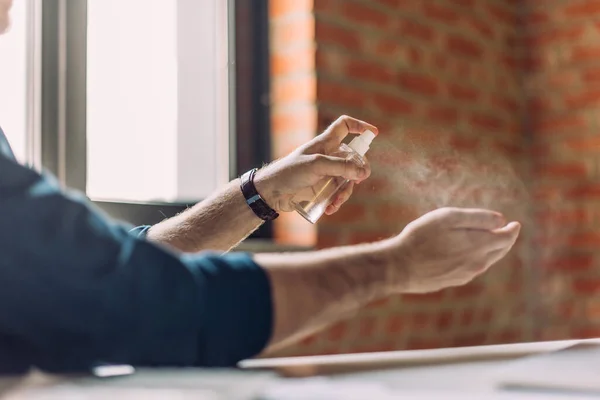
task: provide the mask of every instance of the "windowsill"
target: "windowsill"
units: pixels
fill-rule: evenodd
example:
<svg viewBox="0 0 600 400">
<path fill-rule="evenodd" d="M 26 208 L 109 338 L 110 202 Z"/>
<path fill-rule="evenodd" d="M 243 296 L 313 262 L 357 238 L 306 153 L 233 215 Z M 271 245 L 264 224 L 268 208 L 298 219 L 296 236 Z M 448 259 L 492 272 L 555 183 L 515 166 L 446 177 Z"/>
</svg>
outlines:
<svg viewBox="0 0 600 400">
<path fill-rule="evenodd" d="M 299 252 L 302 252 L 314 250 L 314 248 L 306 246 L 283 245 L 267 239 L 248 239 L 243 242 L 237 247 L 232 251 L 237 252 L 264 253 Z"/>
</svg>

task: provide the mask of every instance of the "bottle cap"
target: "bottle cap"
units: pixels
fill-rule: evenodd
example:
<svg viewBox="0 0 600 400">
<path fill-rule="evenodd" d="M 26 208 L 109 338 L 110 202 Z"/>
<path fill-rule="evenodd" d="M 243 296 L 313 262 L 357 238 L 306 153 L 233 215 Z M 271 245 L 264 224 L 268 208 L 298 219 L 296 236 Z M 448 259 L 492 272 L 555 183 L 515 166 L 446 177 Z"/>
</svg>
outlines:
<svg viewBox="0 0 600 400">
<path fill-rule="evenodd" d="M 372 142 L 376 135 L 370 130 L 366 130 L 360 135 L 356 137 L 349 143 L 349 147 L 350 147 L 355 151 L 363 157 L 369 149 Z"/>
</svg>

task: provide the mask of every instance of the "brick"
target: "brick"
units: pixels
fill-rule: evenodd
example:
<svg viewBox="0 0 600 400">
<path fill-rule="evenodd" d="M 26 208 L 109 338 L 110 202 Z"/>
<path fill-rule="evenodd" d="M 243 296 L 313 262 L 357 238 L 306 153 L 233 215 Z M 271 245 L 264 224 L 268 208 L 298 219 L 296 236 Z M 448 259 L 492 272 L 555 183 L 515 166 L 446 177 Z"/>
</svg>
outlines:
<svg viewBox="0 0 600 400">
<path fill-rule="evenodd" d="M 327 330 L 327 338 L 331 341 L 340 341 L 345 337 L 347 336 L 348 332 L 348 323 L 344 321 L 337 323 Z"/>
<path fill-rule="evenodd" d="M 477 16 L 469 15 L 463 15 L 462 17 L 465 22 L 466 26 L 470 33 L 479 36 L 489 39 L 493 39 L 495 36 L 492 26 L 485 21 L 481 19 Z"/>
<path fill-rule="evenodd" d="M 398 51 L 400 47 L 397 41 L 389 38 L 384 37 L 380 39 L 373 45 L 372 49 L 375 54 L 381 57 L 393 57 Z"/>
<path fill-rule="evenodd" d="M 528 99 L 527 104 L 527 108 L 529 113 L 534 114 L 544 114 L 549 112 L 553 109 L 552 102 L 546 97 L 536 96 Z"/>
<path fill-rule="evenodd" d="M 578 225 L 591 222 L 592 216 L 586 209 L 577 209 L 573 210 L 551 210 L 541 211 L 536 214 L 536 221 L 542 225 Z"/>
<path fill-rule="evenodd" d="M 359 320 L 359 336 L 362 338 L 367 338 L 372 337 L 375 332 L 377 325 L 377 318 L 370 316 L 366 316 Z"/>
<path fill-rule="evenodd" d="M 571 334 L 569 338 L 577 339 L 581 339 L 596 338 L 600 337 L 600 327 L 586 327 L 588 328 L 583 328 L 573 329 Z"/>
<path fill-rule="evenodd" d="M 477 346 L 481 345 L 485 343 L 486 335 L 483 333 L 471 333 L 469 334 L 461 334 L 456 337 L 452 338 L 451 342 L 451 346 L 458 347 L 464 347 Z"/>
<path fill-rule="evenodd" d="M 443 341 L 439 339 L 432 339 L 414 338 L 410 338 L 407 343 L 407 349 L 414 350 L 420 350 L 440 348 L 446 347 Z"/>
<path fill-rule="evenodd" d="M 494 335 L 494 343 L 500 344 L 507 343 L 505 344 L 512 343 L 521 342 L 522 333 L 518 330 L 510 329 L 505 329 L 500 332 L 495 334 Z"/>
<path fill-rule="evenodd" d="M 417 312 L 409 316 L 410 325 L 412 329 L 424 329 L 428 328 L 431 324 L 433 316 L 427 313 L 423 312 Z"/>
<path fill-rule="evenodd" d="M 584 36 L 585 28 L 582 24 L 562 28 L 556 28 L 534 33 L 536 34 L 531 34 L 525 38 L 525 44 L 531 48 L 536 48 L 547 45 L 554 44 L 561 42 L 574 42 L 579 40 Z"/>
<path fill-rule="evenodd" d="M 313 72 L 315 61 L 315 51 L 311 48 L 300 48 L 295 50 L 282 52 L 283 51 L 275 52 L 271 52 L 270 62 L 271 74 L 277 76 L 296 74 L 300 72 Z"/>
<path fill-rule="evenodd" d="M 600 3 L 596 0 L 589 0 L 583 1 L 574 2 L 568 5 L 564 10 L 564 15 L 569 18 L 573 18 L 582 17 L 588 18 L 596 14 L 600 14 Z"/>
<path fill-rule="evenodd" d="M 395 82 L 396 74 L 392 69 L 386 66 L 366 60 L 354 59 L 347 62 L 346 71 L 347 76 L 354 79 L 379 83 L 385 85 L 390 85 Z"/>
<path fill-rule="evenodd" d="M 420 216 L 420 213 L 413 207 L 401 204 L 384 204 L 376 207 L 375 210 L 376 215 L 379 222 L 385 224 L 392 224 L 397 226 L 400 224 L 407 224 Z"/>
<path fill-rule="evenodd" d="M 600 246 L 600 232 L 590 232 L 586 233 L 582 233 L 572 234 L 568 239 L 568 245 L 576 247 L 596 247 L 596 248 Z"/>
<path fill-rule="evenodd" d="M 566 115 L 546 117 L 537 121 L 534 121 L 532 126 L 534 135 L 550 135 L 567 131 L 580 131 L 586 129 L 587 123 L 581 115 L 573 114 L 568 114 Z"/>
<path fill-rule="evenodd" d="M 460 36 L 452 35 L 448 35 L 446 42 L 446 47 L 451 53 L 456 55 L 463 56 L 471 58 L 480 58 L 483 54 L 483 47 L 475 41 Z"/>
<path fill-rule="evenodd" d="M 597 61 L 600 57 L 600 46 L 579 46 L 571 48 L 571 52 L 570 61 L 575 64 Z"/>
<path fill-rule="evenodd" d="M 490 130 L 495 131 L 502 130 L 505 126 L 504 122 L 500 119 L 493 115 L 483 113 L 474 113 L 470 116 L 469 121 L 474 128 L 477 129 Z"/>
<path fill-rule="evenodd" d="M 403 319 L 401 316 L 397 315 L 393 315 L 386 318 L 387 320 L 385 328 L 385 332 L 390 335 L 395 335 L 401 332 L 402 332 L 404 325 Z"/>
<path fill-rule="evenodd" d="M 479 100 L 480 96 L 480 92 L 475 89 L 465 86 L 453 83 L 450 83 L 447 88 L 448 93 L 450 97 L 455 100 L 470 102 L 475 102 Z"/>
<path fill-rule="evenodd" d="M 508 143 L 494 143 L 492 147 L 502 154 L 509 157 L 519 157 L 523 155 L 524 151 L 520 144 Z"/>
<path fill-rule="evenodd" d="M 449 328 L 453 325 L 453 320 L 454 320 L 452 311 L 444 310 L 438 314 L 436 318 L 435 327 L 440 330 L 445 330 Z"/>
<path fill-rule="evenodd" d="M 358 90 L 350 87 L 346 84 L 320 79 L 317 86 L 317 98 L 319 103 L 323 103 L 337 105 L 352 108 L 364 108 L 366 103 L 366 96 Z"/>
<path fill-rule="evenodd" d="M 491 94 L 491 104 L 495 107 L 502 109 L 507 112 L 513 114 L 519 112 L 519 106 L 518 102 L 514 99 L 510 97 L 497 94 Z"/>
<path fill-rule="evenodd" d="M 456 136 L 452 136 L 449 143 L 452 148 L 462 152 L 472 152 L 477 151 L 480 145 L 480 140 L 477 138 L 463 138 Z"/>
<path fill-rule="evenodd" d="M 316 118 L 316 110 L 310 107 L 302 107 L 302 109 L 291 111 L 286 111 L 274 110 L 271 115 L 272 131 L 274 135 L 287 134 L 291 132 L 311 130 Z"/>
<path fill-rule="evenodd" d="M 538 54 L 532 54 L 530 53 L 523 56 L 522 64 L 525 71 L 531 73 L 535 73 L 544 69 L 549 64 L 547 59 Z M 532 44 L 528 47 L 534 46 Z"/>
<path fill-rule="evenodd" d="M 317 15 L 322 15 L 335 16 L 339 15 L 339 7 L 341 0 L 312 0 L 313 4 L 314 13 Z M 294 0 L 289 0 L 292 1 Z"/>
<path fill-rule="evenodd" d="M 570 91 L 571 87 L 576 84 L 578 79 L 578 75 L 573 71 L 562 71 L 553 73 L 547 78 L 546 86 L 551 89 L 556 93 L 561 93 L 566 91 Z"/>
<path fill-rule="evenodd" d="M 423 12 L 426 17 L 432 19 L 437 20 L 444 23 L 450 24 L 454 24 L 459 18 L 459 14 L 451 8 L 445 6 L 436 2 L 423 2 Z"/>
<path fill-rule="evenodd" d="M 359 23 L 373 26 L 379 29 L 382 29 L 390 25 L 390 15 L 380 11 L 367 5 L 369 3 L 359 3 L 352 0 L 345 0 L 340 4 L 341 14 L 353 23 Z"/>
<path fill-rule="evenodd" d="M 475 319 L 475 310 L 473 309 L 467 309 L 463 311 L 459 320 L 460 321 L 460 325 L 464 326 L 468 326 L 473 324 Z"/>
<path fill-rule="evenodd" d="M 455 125 L 458 121 L 459 112 L 455 107 L 447 106 L 439 106 L 431 105 L 426 112 L 426 117 L 430 120 L 441 124 L 448 125 Z"/>
<path fill-rule="evenodd" d="M 339 210 L 335 213 L 328 216 L 324 216 L 325 220 L 329 223 L 343 224 L 354 223 L 360 223 L 365 219 L 366 215 L 366 209 L 364 204 L 350 203 L 352 204 L 343 204 Z"/>
<path fill-rule="evenodd" d="M 343 244 L 341 235 L 337 234 L 326 234 L 319 231 L 317 242 L 317 248 L 322 249 L 335 247 L 339 246 Z"/>
<path fill-rule="evenodd" d="M 542 267 L 549 270 L 558 271 L 566 271 L 570 272 L 579 271 L 585 271 L 590 269 L 593 267 L 594 259 L 592 255 L 588 254 L 572 254 L 570 255 L 559 256 L 542 262 Z"/>
<path fill-rule="evenodd" d="M 594 136 L 590 137 L 578 138 L 569 139 L 564 142 L 565 146 L 574 151 L 581 152 L 596 152 L 600 150 L 600 136 Z"/>
<path fill-rule="evenodd" d="M 521 61 L 515 56 L 507 54 L 502 54 L 499 59 L 500 63 L 509 69 L 515 71 L 521 68 Z"/>
<path fill-rule="evenodd" d="M 476 6 L 475 5 L 476 0 L 450 0 L 450 2 L 458 6 L 467 8 L 472 9 Z"/>
<path fill-rule="evenodd" d="M 317 19 L 315 25 L 315 33 L 320 43 L 324 43 L 336 45 L 342 48 L 355 51 L 359 50 L 361 46 L 359 34 L 357 30 L 353 30 Z"/>
<path fill-rule="evenodd" d="M 408 91 L 426 96 L 436 96 L 439 92 L 439 85 L 437 79 L 433 77 L 424 75 L 422 74 L 406 72 L 401 72 L 398 76 L 398 83 L 400 87 Z"/>
<path fill-rule="evenodd" d="M 600 278 L 588 278 L 586 279 L 578 279 L 574 280 L 573 285 L 573 289 L 577 294 L 588 295 L 600 294 Z"/>
<path fill-rule="evenodd" d="M 398 34 L 402 39 L 407 38 L 413 39 L 425 42 L 431 42 L 435 39 L 435 34 L 434 30 L 430 27 L 408 19 L 404 19 L 399 22 L 398 29 Z"/>
<path fill-rule="evenodd" d="M 316 80 L 314 76 L 307 75 L 302 77 L 277 80 L 272 84 L 272 101 L 281 104 L 281 103 L 310 102 L 314 101 L 316 98 Z"/>
<path fill-rule="evenodd" d="M 526 21 L 527 26 L 545 24 L 551 21 L 549 14 L 547 12 L 539 10 L 535 10 L 537 11 L 531 11 L 527 13 L 525 21 Z"/>
<path fill-rule="evenodd" d="M 382 114 L 387 115 L 411 115 L 414 109 L 414 105 L 410 102 L 398 96 L 380 93 L 372 95 L 372 100 L 375 106 Z M 357 95 L 364 97 L 363 94 L 357 91 Z"/>
<path fill-rule="evenodd" d="M 600 68 L 592 68 L 585 71 L 581 74 L 582 80 L 587 83 L 596 83 L 600 82 Z"/>
<path fill-rule="evenodd" d="M 600 200 L 600 184 L 594 183 L 589 183 L 587 184 L 583 184 L 571 189 L 567 193 L 567 197 L 571 199 L 581 199 L 596 200 Z"/>
<path fill-rule="evenodd" d="M 369 196 L 385 194 L 389 194 L 394 189 L 394 185 L 390 181 L 386 179 L 378 178 L 371 177 L 369 180 L 358 186 L 355 190 L 358 191 L 368 191 Z"/>
<path fill-rule="evenodd" d="M 503 7 L 492 3 L 493 2 L 486 2 L 487 11 L 492 18 L 494 18 L 496 22 L 502 23 L 510 27 L 516 26 L 518 22 L 516 12 L 511 9 L 507 7 Z"/>
<path fill-rule="evenodd" d="M 271 18 L 277 18 L 283 16 L 287 16 L 299 13 L 308 13 L 312 11 L 313 7 L 313 0 L 278 0 L 269 2 L 269 14 Z M 320 3 L 317 0 L 316 3 Z"/>
<path fill-rule="evenodd" d="M 284 24 L 278 25 L 272 30 L 274 30 L 273 34 L 276 39 L 277 46 L 275 46 L 276 49 L 288 47 L 300 43 L 304 44 L 314 42 L 315 34 L 315 23 L 312 15 L 308 14 L 301 18 L 296 18 Z"/>
<path fill-rule="evenodd" d="M 538 164 L 535 169 L 536 175 L 543 178 L 553 179 L 556 178 L 567 178 L 571 179 L 584 178 L 588 175 L 588 169 L 585 163 L 579 162 L 552 162 L 550 163 Z"/>
</svg>

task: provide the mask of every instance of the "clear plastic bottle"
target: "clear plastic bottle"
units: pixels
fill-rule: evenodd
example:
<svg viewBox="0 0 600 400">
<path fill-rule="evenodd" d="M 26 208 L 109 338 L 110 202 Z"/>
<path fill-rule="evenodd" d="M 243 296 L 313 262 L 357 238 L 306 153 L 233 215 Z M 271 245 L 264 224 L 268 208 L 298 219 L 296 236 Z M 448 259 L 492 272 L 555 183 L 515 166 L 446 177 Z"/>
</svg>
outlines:
<svg viewBox="0 0 600 400">
<path fill-rule="evenodd" d="M 331 203 L 335 195 L 344 188 L 350 181 L 341 177 L 329 177 L 323 179 L 313 186 L 295 195 L 292 201 L 296 211 L 312 224 L 316 223 Z M 369 149 L 371 143 L 375 136 L 373 132 L 367 130 L 360 135 L 354 138 L 348 145 L 342 143 L 336 152 L 329 155 L 344 158 L 350 160 L 360 166 L 365 166 L 364 156 Z"/>
</svg>

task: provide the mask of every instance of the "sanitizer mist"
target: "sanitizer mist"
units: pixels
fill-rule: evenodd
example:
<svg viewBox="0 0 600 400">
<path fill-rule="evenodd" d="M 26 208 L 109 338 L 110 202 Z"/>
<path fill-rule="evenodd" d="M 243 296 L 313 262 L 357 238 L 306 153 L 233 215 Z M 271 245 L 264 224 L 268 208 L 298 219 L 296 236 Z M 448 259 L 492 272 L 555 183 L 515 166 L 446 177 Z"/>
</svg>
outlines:
<svg viewBox="0 0 600 400">
<path fill-rule="evenodd" d="M 311 223 L 316 223 L 331 203 L 337 193 L 343 190 L 350 181 L 340 177 L 329 177 L 323 179 L 312 187 L 296 195 L 292 200 L 293 205 L 298 213 Z M 371 131 L 367 130 L 360 135 L 354 138 L 348 145 L 342 144 L 336 152 L 330 155 L 337 157 L 342 157 L 362 167 L 365 163 L 364 156 L 369 149 L 372 141 L 376 135 Z"/>
</svg>

